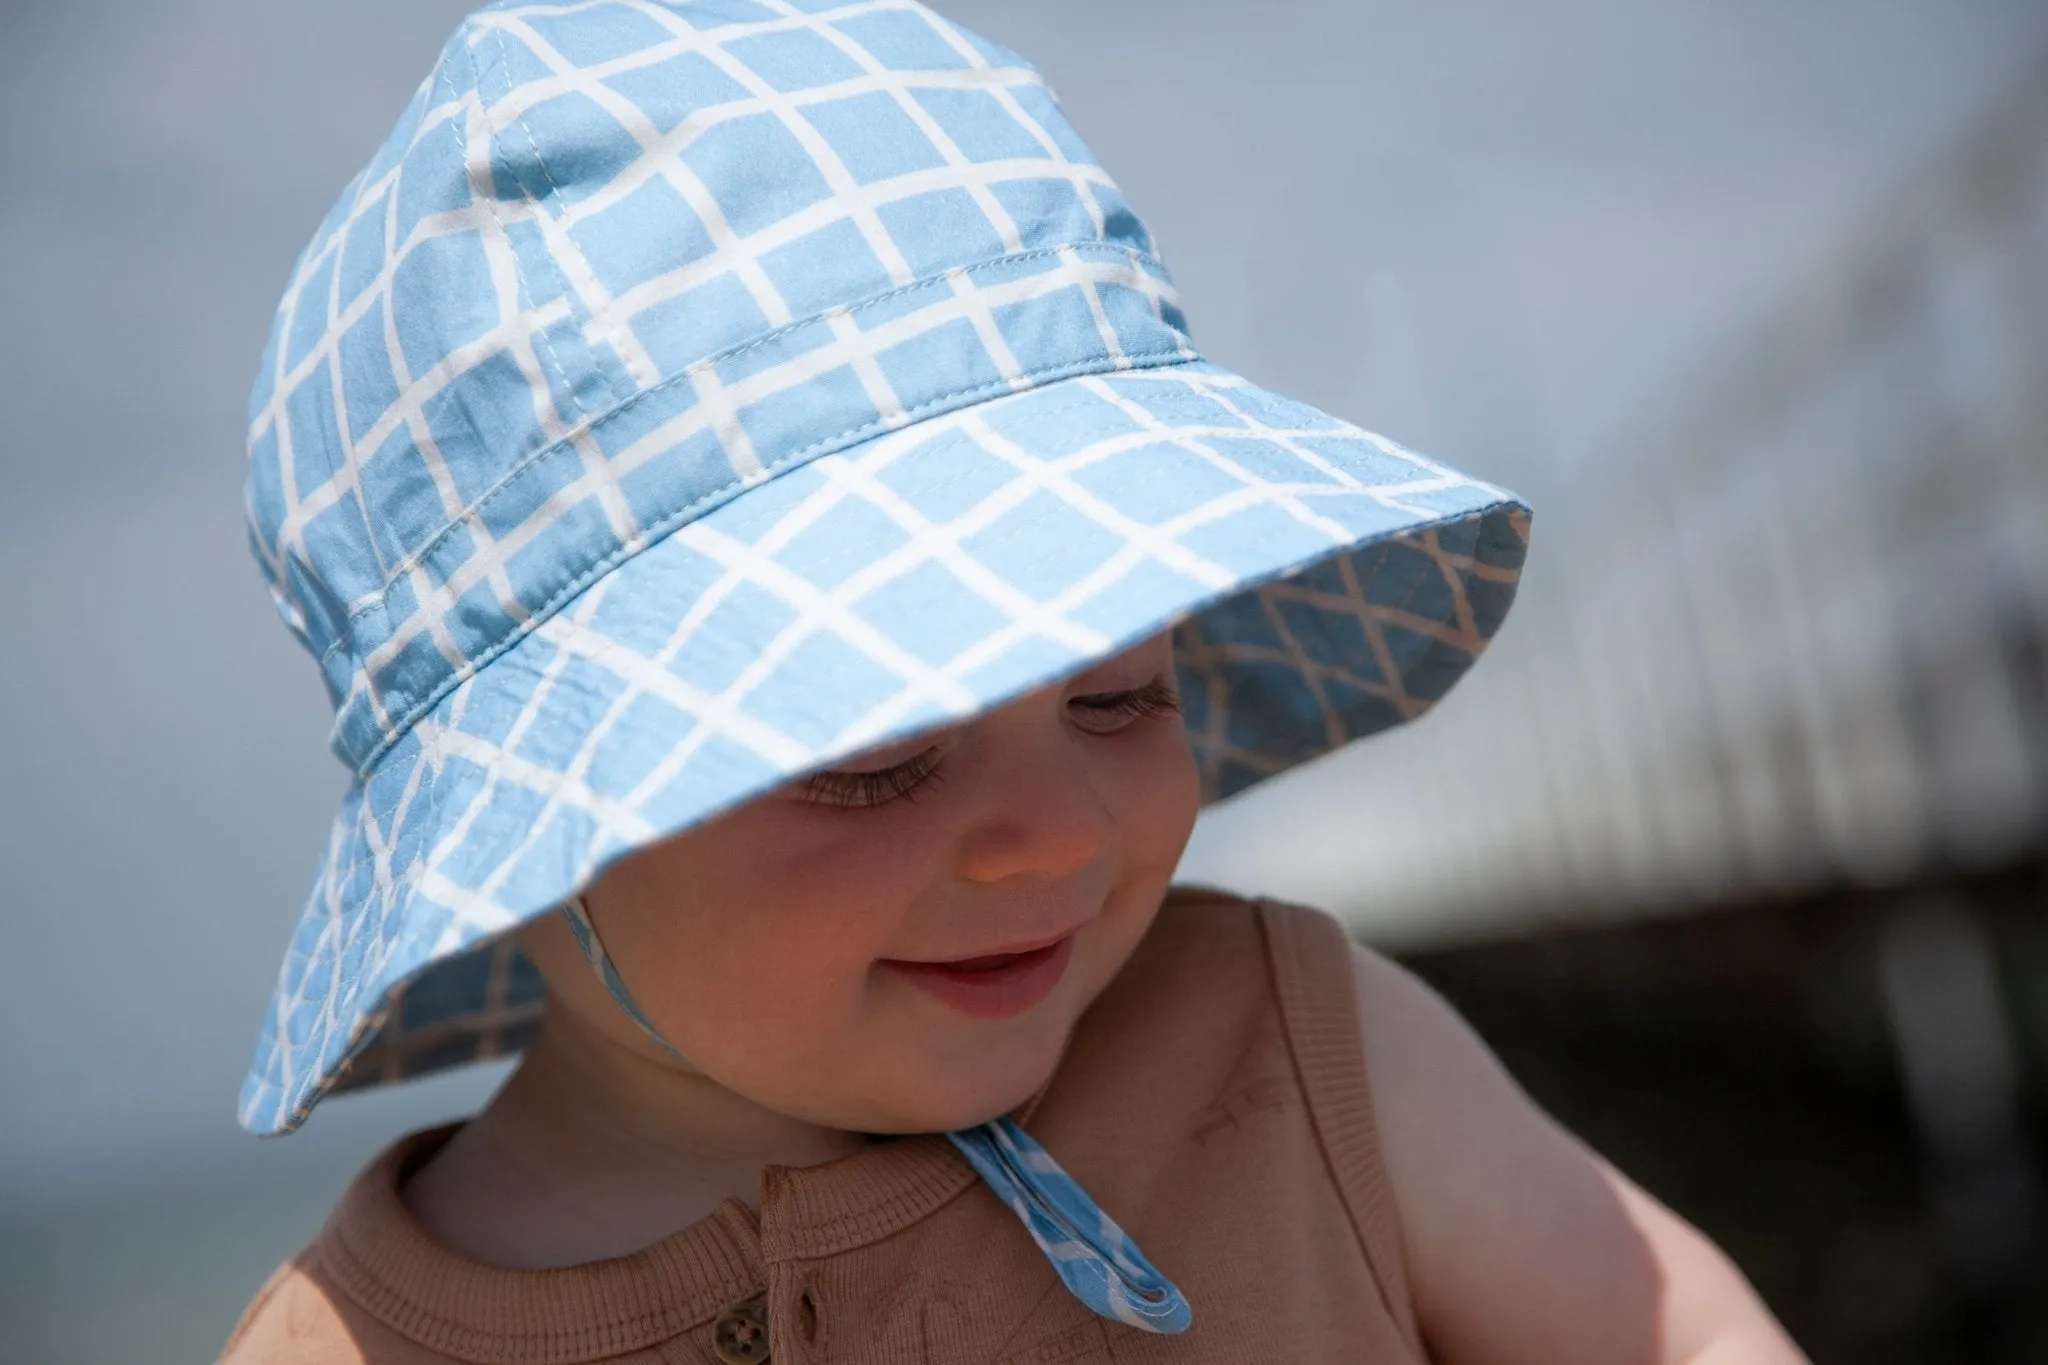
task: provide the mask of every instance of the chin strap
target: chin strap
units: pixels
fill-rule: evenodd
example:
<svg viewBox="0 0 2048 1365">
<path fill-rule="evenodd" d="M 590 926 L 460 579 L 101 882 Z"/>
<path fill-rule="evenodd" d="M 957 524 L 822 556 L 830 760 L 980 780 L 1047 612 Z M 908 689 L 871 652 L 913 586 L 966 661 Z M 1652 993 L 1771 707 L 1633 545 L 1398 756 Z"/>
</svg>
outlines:
<svg viewBox="0 0 2048 1365">
<path fill-rule="evenodd" d="M 1192 1312 L 1182 1293 L 1153 1267 L 1128 1235 L 1109 1217 L 1042 1147 L 1007 1116 L 946 1135 L 1001 1201 L 1018 1217 L 1069 1291 L 1096 1314 L 1150 1333 L 1175 1334 L 1188 1330 Z M 564 903 L 563 912 L 581 952 L 618 1005 L 638 1027 L 670 1057 L 687 1065 L 685 1057 L 657 1031 L 632 997 L 597 934 L 581 896 Z"/>
<path fill-rule="evenodd" d="M 616 967 L 599 938 L 582 898 L 577 896 L 564 903 L 563 911 L 582 954 L 614 1000 L 645 1035 L 673 1059 L 688 1065 L 686 1058 L 658 1032 L 631 996 Z"/>
</svg>

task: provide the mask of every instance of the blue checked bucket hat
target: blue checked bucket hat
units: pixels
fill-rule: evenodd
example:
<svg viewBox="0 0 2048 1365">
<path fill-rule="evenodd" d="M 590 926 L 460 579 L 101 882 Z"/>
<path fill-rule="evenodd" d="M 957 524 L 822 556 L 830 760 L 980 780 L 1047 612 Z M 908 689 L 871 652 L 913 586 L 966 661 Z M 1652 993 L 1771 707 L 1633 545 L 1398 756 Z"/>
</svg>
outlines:
<svg viewBox="0 0 2048 1365">
<path fill-rule="evenodd" d="M 247 507 L 254 548 L 283 619 L 317 659 L 336 712 L 330 745 L 353 774 L 261 1032 L 239 1115 L 258 1134 L 293 1130 L 323 1096 L 517 1050 L 537 1024 L 543 987 L 507 931 L 567 905 L 611 861 L 859 751 L 985 711 L 1172 627 L 1189 735 L 1211 800 L 1428 709 L 1485 648 L 1512 600 L 1529 521 L 1518 499 L 1202 360 L 1149 234 L 1027 63 L 907 0 L 500 0 L 464 21 L 375 159 L 352 181 L 295 266 L 251 397 Z M 955 1140 L 1101 1311 L 1171 1331 L 1175 1311 L 1125 1238 L 1023 1133 L 997 1126 Z"/>
</svg>

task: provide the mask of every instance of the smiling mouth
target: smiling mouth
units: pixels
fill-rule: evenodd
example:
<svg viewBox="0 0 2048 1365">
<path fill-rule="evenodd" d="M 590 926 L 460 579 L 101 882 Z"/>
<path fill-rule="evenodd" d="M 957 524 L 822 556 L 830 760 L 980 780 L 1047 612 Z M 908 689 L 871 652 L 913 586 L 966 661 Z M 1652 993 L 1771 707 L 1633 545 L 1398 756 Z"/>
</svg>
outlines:
<svg viewBox="0 0 2048 1365">
<path fill-rule="evenodd" d="M 942 962 L 920 962 L 886 959 L 880 963 L 921 991 L 958 1012 L 977 1018 L 1005 1018 L 1020 1014 L 1044 1000 L 1063 976 L 1072 954 L 1075 933 L 1071 932 L 1054 941 L 1039 947 Z"/>
</svg>

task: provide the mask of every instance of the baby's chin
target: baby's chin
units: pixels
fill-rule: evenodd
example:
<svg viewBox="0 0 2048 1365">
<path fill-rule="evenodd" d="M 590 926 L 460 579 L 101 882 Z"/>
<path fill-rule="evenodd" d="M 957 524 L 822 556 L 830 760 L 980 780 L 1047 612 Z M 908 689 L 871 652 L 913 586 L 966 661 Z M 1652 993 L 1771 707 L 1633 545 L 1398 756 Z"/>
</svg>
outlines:
<svg viewBox="0 0 2048 1365">
<path fill-rule="evenodd" d="M 901 1131 L 952 1131 L 974 1127 L 1019 1109 L 1046 1087 L 1056 1069 L 1056 1063 L 1002 1085 L 992 1085 L 985 1081 L 925 1097 L 914 1121 Z"/>
<path fill-rule="evenodd" d="M 952 1131 L 976 1126 L 1019 1109 L 1047 1086 L 1059 1066 L 1065 1035 L 1036 1046 L 993 1048 L 982 1058 L 954 1053 L 888 1069 L 890 1074 L 873 1076 L 865 1094 L 841 1095 L 828 1122 L 839 1129 L 874 1134 L 899 1134 Z"/>
</svg>

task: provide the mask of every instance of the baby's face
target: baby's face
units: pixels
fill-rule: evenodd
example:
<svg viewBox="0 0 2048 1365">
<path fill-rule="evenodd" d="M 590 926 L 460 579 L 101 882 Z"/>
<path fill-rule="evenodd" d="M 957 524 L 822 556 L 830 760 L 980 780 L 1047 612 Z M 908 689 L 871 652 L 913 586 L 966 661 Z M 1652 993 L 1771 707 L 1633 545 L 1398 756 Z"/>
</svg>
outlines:
<svg viewBox="0 0 2048 1365">
<path fill-rule="evenodd" d="M 1151 922 L 1190 832 L 1198 804 L 1197 773 L 1174 700 L 1170 644 L 1163 636 L 1074 678 L 953 729 L 873 752 L 844 768 L 790 785 L 723 818 L 621 861 L 585 897 L 593 921 L 636 1001 L 666 1039 L 711 1079 L 768 1108 L 827 1127 L 870 1132 L 949 1130 L 982 1122 L 1022 1102 L 1052 1075 L 1076 1019 L 1118 971 Z M 547 916 L 522 936 L 570 1023 L 612 1045 L 662 1057 L 611 1000 L 576 951 L 559 916 Z"/>
</svg>

